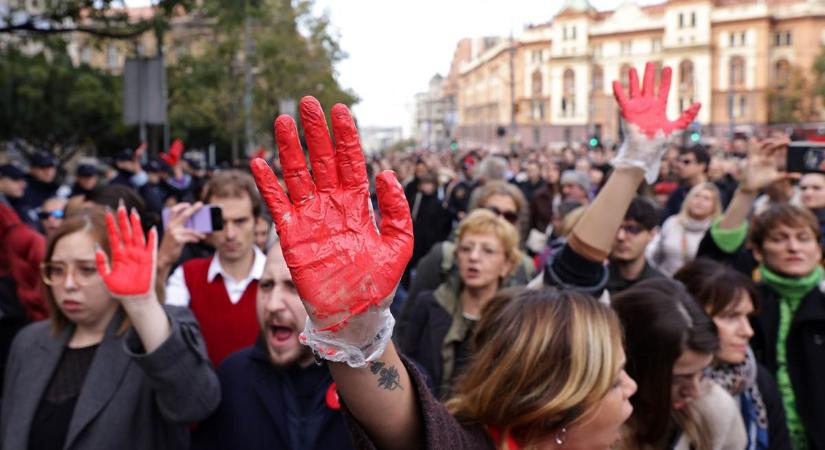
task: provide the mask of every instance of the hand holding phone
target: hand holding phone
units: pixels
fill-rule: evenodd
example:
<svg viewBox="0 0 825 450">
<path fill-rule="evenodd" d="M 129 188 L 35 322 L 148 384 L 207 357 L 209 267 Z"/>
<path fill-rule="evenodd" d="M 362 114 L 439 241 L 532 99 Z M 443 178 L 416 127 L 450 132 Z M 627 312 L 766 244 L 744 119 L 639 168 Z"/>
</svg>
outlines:
<svg viewBox="0 0 825 450">
<path fill-rule="evenodd" d="M 181 224 L 184 228 L 202 233 L 208 233 L 223 230 L 223 220 L 221 207 L 217 205 L 202 205 L 185 218 Z M 172 211 L 172 208 L 164 208 L 162 215 L 164 229 L 167 229 Z"/>
<path fill-rule="evenodd" d="M 165 208 L 162 212 L 164 234 L 158 252 L 158 265 L 160 270 L 168 270 L 179 258 L 185 244 L 198 242 L 206 238 L 206 233 L 216 231 L 215 228 L 222 229 L 222 213 L 220 207 L 204 208 L 200 201 L 194 204 L 180 203 L 170 208 Z M 215 210 L 221 215 L 218 223 L 212 223 L 212 219 Z M 198 214 L 202 215 L 200 219 L 192 220 Z M 198 228 L 202 229 L 210 231 L 199 231 Z"/>
</svg>

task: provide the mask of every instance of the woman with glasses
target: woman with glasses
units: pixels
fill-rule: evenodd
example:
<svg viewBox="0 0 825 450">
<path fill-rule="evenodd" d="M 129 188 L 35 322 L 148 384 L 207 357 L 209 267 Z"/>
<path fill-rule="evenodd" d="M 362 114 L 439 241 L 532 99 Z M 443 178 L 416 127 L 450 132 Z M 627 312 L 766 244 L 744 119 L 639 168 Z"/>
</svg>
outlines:
<svg viewBox="0 0 825 450">
<path fill-rule="evenodd" d="M 417 297 L 421 292 L 435 289 L 452 275 L 458 274 L 455 257 L 455 241 L 454 237 L 449 240 L 432 245 L 428 252 L 415 265 L 414 275 L 411 279 L 406 299 L 402 304 L 396 306 L 401 307 L 398 328 L 404 328 L 406 318 L 417 306 Z M 479 187 L 473 192 L 469 210 L 486 209 L 501 217 L 517 228 L 519 246 L 523 241 L 522 228 L 527 214 L 525 197 L 516 185 L 499 181 L 490 181 Z M 528 283 L 535 273 L 535 266 L 528 256 L 523 255 L 511 274 L 503 280 L 502 286 L 521 286 Z"/>
<path fill-rule="evenodd" d="M 680 283 L 663 278 L 640 282 L 612 298 L 612 306 L 618 315 L 625 331 L 628 374 L 638 382 L 639 389 L 631 400 L 634 409 L 623 434 L 622 449 L 739 450 L 745 448 L 747 441 L 742 420 L 735 402 L 723 388 L 705 377 L 706 370 L 720 347 L 714 324 Z"/>
<path fill-rule="evenodd" d="M 66 218 L 49 241 L 42 269 L 43 289 L 52 314 L 50 320 L 35 323 L 20 331 L 12 344 L 3 389 L 3 406 L 0 421 L 0 447 L 7 449 L 169 449 L 188 448 L 190 424 L 206 417 L 215 409 L 220 399 L 219 383 L 208 361 L 197 323 L 188 309 L 161 306 L 153 288 L 156 269 L 156 231 L 151 229 L 145 241 L 139 216 L 134 211 L 129 218 L 124 208 L 118 209 L 117 220 L 97 207 L 84 210 Z"/>
<path fill-rule="evenodd" d="M 450 388 L 463 367 L 468 355 L 470 338 L 484 306 L 501 288 L 503 279 L 510 275 L 521 259 L 521 253 L 518 247 L 518 234 L 513 226 L 503 218 L 486 209 L 476 209 L 463 219 L 458 226 L 458 240 L 455 250 L 455 256 L 458 272 L 452 275 L 435 290 L 422 292 L 417 299 L 417 306 L 405 320 L 405 326 L 397 333 L 397 341 L 401 350 L 425 369 L 433 383 L 435 395 L 445 398 L 450 392 Z"/>
</svg>

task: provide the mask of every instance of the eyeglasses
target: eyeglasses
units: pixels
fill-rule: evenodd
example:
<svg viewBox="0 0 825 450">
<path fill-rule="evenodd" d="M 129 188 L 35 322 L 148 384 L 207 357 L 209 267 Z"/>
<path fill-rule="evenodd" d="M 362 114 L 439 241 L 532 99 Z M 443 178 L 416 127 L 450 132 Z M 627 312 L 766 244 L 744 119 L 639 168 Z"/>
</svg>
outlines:
<svg viewBox="0 0 825 450">
<path fill-rule="evenodd" d="M 683 165 L 690 165 L 696 162 L 696 161 L 692 159 L 681 158 L 677 161 Z"/>
<path fill-rule="evenodd" d="M 626 224 L 628 225 L 622 225 L 619 227 L 619 231 L 622 231 L 629 235 L 633 235 L 633 236 L 637 235 L 643 231 L 644 231 L 644 228 L 638 225 L 630 224 Z"/>
<path fill-rule="evenodd" d="M 509 210 L 503 211 L 494 206 L 484 208 L 503 218 L 512 224 L 516 224 L 519 218 L 518 214 L 514 211 Z"/>
<path fill-rule="evenodd" d="M 40 220 L 45 220 L 49 218 L 49 217 L 57 219 L 62 219 L 64 216 L 64 211 L 62 210 L 56 210 L 52 211 L 40 211 L 36 214 Z"/>
<path fill-rule="evenodd" d="M 73 281 L 79 286 L 86 286 L 100 276 L 99 275 L 95 262 L 90 260 L 81 260 L 71 264 L 60 262 L 49 262 L 41 264 L 41 275 L 44 283 L 49 286 L 60 285 L 64 284 L 70 273 Z"/>
</svg>

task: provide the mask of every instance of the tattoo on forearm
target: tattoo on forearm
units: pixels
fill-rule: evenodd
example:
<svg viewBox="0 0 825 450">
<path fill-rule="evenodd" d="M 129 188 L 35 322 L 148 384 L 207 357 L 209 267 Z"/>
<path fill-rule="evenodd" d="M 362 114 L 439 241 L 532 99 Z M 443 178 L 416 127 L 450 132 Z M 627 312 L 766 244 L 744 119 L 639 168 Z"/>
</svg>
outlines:
<svg viewBox="0 0 825 450">
<path fill-rule="evenodd" d="M 378 386 L 386 390 L 391 390 L 399 389 L 403 390 L 403 388 L 400 384 L 400 378 L 398 370 L 394 367 L 390 366 L 389 367 L 383 362 L 378 361 L 369 363 L 369 369 L 373 374 L 378 376 Z"/>
</svg>

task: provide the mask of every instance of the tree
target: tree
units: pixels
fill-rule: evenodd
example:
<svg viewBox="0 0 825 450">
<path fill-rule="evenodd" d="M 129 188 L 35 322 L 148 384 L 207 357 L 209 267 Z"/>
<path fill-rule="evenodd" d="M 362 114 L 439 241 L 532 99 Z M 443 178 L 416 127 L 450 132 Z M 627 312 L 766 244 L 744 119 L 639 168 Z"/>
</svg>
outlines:
<svg viewBox="0 0 825 450">
<path fill-rule="evenodd" d="M 796 123 L 810 121 L 815 117 L 813 96 L 814 90 L 811 82 L 800 67 L 790 67 L 782 83 L 775 83 L 768 91 L 769 113 L 769 122 L 774 123 Z"/>
<path fill-rule="evenodd" d="M 47 51 L 29 56 L 14 48 L 0 49 L 0 141 L 14 141 L 25 151 L 31 152 L 37 149 L 49 150 L 62 157 L 68 157 L 73 152 L 81 149 L 94 150 L 99 146 L 111 146 L 118 147 L 124 143 L 129 129 L 122 125 L 121 114 L 121 79 L 86 66 L 74 67 L 65 51 L 65 42 L 59 38 L 50 38 L 47 43 Z"/>
<path fill-rule="evenodd" d="M 304 0 L 293 2 L 282 0 L 246 1 L 243 8 L 234 0 L 213 0 L 204 2 L 202 13 L 216 20 L 212 42 L 203 54 L 187 56 L 169 69 L 169 107 L 172 135 L 187 138 L 188 143 L 202 146 L 209 142 L 230 145 L 235 156 L 240 152 L 244 124 L 242 101 L 244 59 L 249 58 L 248 62 L 254 72 L 252 119 L 254 131 L 258 141 L 253 143 L 255 147 L 271 140 L 272 119 L 278 114 L 279 101 L 285 98 L 297 100 L 304 95 L 313 95 L 328 107 L 335 103 L 353 104 L 357 99 L 352 92 L 342 89 L 335 78 L 334 64 L 346 57 L 330 30 L 328 17 L 316 17 L 311 14 L 312 2 Z M 247 16 L 251 19 L 251 34 L 254 44 L 254 54 L 245 54 L 244 27 Z"/>
</svg>

